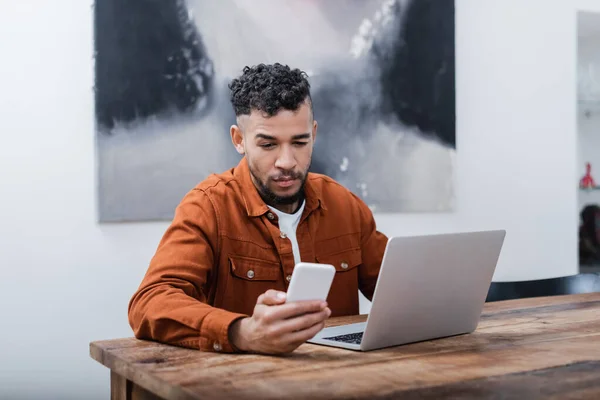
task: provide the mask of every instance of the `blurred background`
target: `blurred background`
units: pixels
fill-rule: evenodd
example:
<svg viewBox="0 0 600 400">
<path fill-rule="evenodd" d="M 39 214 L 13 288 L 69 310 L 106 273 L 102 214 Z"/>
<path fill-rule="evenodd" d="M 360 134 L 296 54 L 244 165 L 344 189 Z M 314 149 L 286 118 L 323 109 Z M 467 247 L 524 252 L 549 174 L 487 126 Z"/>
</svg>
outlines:
<svg viewBox="0 0 600 400">
<path fill-rule="evenodd" d="M 109 371 L 89 357 L 89 341 L 132 336 L 127 320 L 127 306 L 169 221 L 125 221 L 104 224 L 99 221 L 96 127 L 94 85 L 94 12 L 91 1 L 71 0 L 53 1 L 0 2 L 0 263 L 0 399 L 104 399 L 109 397 Z M 508 234 L 493 281 L 529 280 L 575 275 L 586 269 L 597 268 L 598 216 L 600 169 L 600 120 L 598 113 L 600 70 L 599 46 L 600 4 L 593 0 L 455 0 L 456 157 L 453 172 L 455 205 L 448 211 L 398 212 L 394 211 L 374 212 L 379 229 L 389 235 L 400 235 L 503 228 Z M 368 312 L 370 304 L 363 302 L 361 312 Z"/>
</svg>

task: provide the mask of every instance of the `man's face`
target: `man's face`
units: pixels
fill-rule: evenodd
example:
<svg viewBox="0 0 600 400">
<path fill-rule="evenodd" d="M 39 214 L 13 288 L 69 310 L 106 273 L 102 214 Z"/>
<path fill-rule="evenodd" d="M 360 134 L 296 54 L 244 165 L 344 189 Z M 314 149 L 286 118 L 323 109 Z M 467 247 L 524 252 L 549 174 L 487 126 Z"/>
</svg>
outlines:
<svg viewBox="0 0 600 400">
<path fill-rule="evenodd" d="M 303 193 L 303 187 L 311 162 L 312 152 L 318 124 L 313 120 L 309 102 L 305 102 L 297 111 L 282 110 L 272 117 L 266 117 L 259 112 L 253 110 L 249 116 L 241 116 L 238 120 L 238 126 L 232 126 L 231 130 L 232 140 L 238 152 L 246 155 L 254 184 L 267 204 L 274 206 L 285 206 L 293 211 Z"/>
</svg>

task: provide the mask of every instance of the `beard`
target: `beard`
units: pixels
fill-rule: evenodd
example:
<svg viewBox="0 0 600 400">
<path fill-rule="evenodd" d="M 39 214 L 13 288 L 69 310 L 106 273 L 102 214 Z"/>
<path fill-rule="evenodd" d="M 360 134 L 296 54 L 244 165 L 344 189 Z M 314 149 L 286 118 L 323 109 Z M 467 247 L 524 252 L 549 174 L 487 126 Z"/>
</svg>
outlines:
<svg viewBox="0 0 600 400">
<path fill-rule="evenodd" d="M 304 189 L 306 180 L 308 173 L 308 168 L 306 173 L 288 171 L 284 171 L 274 178 L 268 177 L 268 180 L 276 179 L 283 176 L 300 180 L 301 184 L 300 187 L 296 193 L 286 196 L 280 196 L 273 192 L 268 186 L 268 184 L 259 178 L 252 167 L 250 167 L 250 172 L 256 184 L 260 196 L 266 204 L 272 206 L 293 204 L 296 202 L 300 202 L 304 197 Z"/>
</svg>

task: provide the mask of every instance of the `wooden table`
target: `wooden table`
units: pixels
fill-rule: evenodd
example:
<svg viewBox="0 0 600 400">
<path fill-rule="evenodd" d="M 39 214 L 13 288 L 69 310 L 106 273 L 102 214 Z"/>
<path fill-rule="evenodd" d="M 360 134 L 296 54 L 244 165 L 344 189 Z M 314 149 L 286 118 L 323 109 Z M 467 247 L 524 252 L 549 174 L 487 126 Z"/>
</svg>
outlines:
<svg viewBox="0 0 600 400">
<path fill-rule="evenodd" d="M 94 342 L 90 346 L 91 357 L 111 369 L 111 393 L 113 399 L 157 398 L 176 399 L 318 399 L 367 398 L 438 399 L 449 398 L 472 399 L 529 399 L 540 398 L 563 399 L 581 398 L 600 399 L 600 293 L 487 303 L 478 329 L 471 334 L 401 346 L 363 353 L 323 346 L 305 344 L 290 355 L 280 357 L 207 353 L 128 338 Z M 364 320 L 366 315 L 332 319 L 330 325 Z"/>
</svg>

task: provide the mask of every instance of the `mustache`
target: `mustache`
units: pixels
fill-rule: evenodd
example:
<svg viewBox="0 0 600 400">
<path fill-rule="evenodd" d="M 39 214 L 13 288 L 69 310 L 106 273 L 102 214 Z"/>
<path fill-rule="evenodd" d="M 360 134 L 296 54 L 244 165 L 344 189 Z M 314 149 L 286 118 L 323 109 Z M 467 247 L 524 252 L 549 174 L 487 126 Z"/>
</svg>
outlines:
<svg viewBox="0 0 600 400">
<path fill-rule="evenodd" d="M 287 172 L 283 172 L 275 176 L 272 176 L 270 179 L 274 181 L 285 180 L 298 179 L 302 179 L 304 175 L 300 172 L 288 171 Z"/>
</svg>

